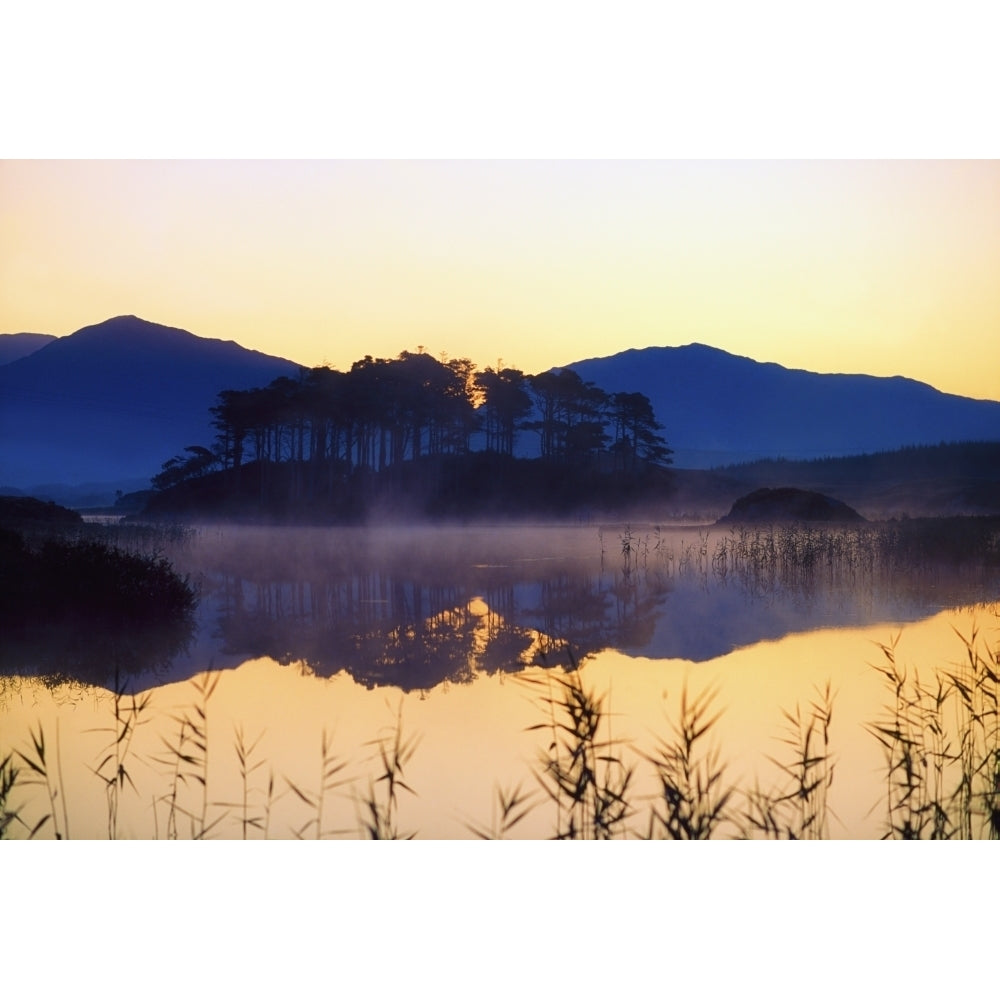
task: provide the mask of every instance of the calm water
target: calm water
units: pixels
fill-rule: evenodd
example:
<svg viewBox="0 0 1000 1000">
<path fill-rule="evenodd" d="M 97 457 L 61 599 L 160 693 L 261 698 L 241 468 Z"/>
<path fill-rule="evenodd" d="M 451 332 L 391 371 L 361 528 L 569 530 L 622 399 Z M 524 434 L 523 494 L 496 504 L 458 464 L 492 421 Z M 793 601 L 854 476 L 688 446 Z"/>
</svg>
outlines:
<svg viewBox="0 0 1000 1000">
<path fill-rule="evenodd" d="M 179 652 L 177 637 L 88 638 L 87 650 L 68 658 L 65 643 L 22 650 L 23 668 L 0 676 L 0 755 L 11 749 L 38 758 L 32 739 L 44 734 L 49 783 L 16 788 L 12 801 L 24 820 L 41 837 L 215 837 L 362 837 L 371 799 L 385 807 L 388 783 L 378 780 L 397 734 L 409 750 L 391 817 L 398 834 L 455 839 L 495 825 L 498 790 L 523 789 L 533 807 L 509 835 L 536 838 L 553 836 L 559 815 L 537 779 L 552 732 L 545 699 L 576 666 L 583 687 L 605 698 L 601 737 L 635 771 L 628 797 L 632 812 L 619 832 L 643 835 L 657 783 L 645 756 L 672 732 L 682 694 L 714 691 L 714 706 L 723 713 L 709 735 L 729 782 L 740 790 L 781 784 L 789 712 L 805 711 L 828 682 L 835 694 L 829 746 L 836 765 L 828 799 L 830 837 L 874 838 L 886 831 L 884 752 L 864 727 L 880 717 L 886 697 L 880 646 L 899 633 L 896 661 L 927 675 L 966 656 L 954 629 L 997 648 L 1000 583 L 994 574 L 927 564 L 912 574 L 854 551 L 783 563 L 779 558 L 753 574 L 718 553 L 724 531 L 588 524 L 565 527 L 343 530 L 203 528 L 168 553 L 201 590 L 196 632 Z M 113 698 L 115 662 L 126 698 Z M 14 823 L 7 835 L 25 837 L 28 828 Z"/>
</svg>

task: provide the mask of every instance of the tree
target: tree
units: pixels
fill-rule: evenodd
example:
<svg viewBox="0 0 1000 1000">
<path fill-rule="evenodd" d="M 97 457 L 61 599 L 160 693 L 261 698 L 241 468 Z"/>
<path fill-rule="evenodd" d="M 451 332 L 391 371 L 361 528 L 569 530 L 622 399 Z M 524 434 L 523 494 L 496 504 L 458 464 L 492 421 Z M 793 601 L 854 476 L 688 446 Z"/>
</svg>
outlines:
<svg viewBox="0 0 1000 1000">
<path fill-rule="evenodd" d="M 606 442 L 605 426 L 608 395 L 593 383 L 584 381 L 570 368 L 529 376 L 528 381 L 540 419 L 524 425 L 539 432 L 542 457 L 562 463 L 584 463 L 598 454 Z"/>
<path fill-rule="evenodd" d="M 506 368 L 501 369 L 498 364 L 497 369 L 489 368 L 474 376 L 474 385 L 483 396 L 484 418 L 484 428 L 486 436 L 486 448 L 508 456 L 512 456 L 519 422 L 532 410 L 532 400 L 526 389 L 527 379 L 523 372 L 516 369 Z"/>
<path fill-rule="evenodd" d="M 664 428 L 656 419 L 651 402 L 644 394 L 637 392 L 628 393 L 621 392 L 611 395 L 610 405 L 615 431 L 615 441 L 613 447 L 617 467 L 626 472 L 635 472 L 641 463 L 661 466 L 669 464 L 672 452 L 664 438 L 657 433 Z"/>
<path fill-rule="evenodd" d="M 161 472 L 153 477 L 151 481 L 154 488 L 161 491 L 185 481 L 202 476 L 215 469 L 220 463 L 220 456 L 198 444 L 186 447 L 187 457 L 182 454 L 174 457 L 163 463 Z"/>
</svg>

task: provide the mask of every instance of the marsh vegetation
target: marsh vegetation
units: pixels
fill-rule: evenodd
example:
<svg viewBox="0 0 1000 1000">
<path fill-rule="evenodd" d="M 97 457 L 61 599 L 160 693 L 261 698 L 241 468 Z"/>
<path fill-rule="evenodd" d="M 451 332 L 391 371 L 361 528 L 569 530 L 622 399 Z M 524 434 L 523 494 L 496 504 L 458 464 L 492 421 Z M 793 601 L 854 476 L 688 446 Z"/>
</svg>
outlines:
<svg viewBox="0 0 1000 1000">
<path fill-rule="evenodd" d="M 527 670 L 514 681 L 530 699 L 537 721 L 522 728 L 535 739 L 535 754 L 519 774 L 495 785 L 491 820 L 465 819 L 466 835 L 493 839 L 524 835 L 568 839 L 820 839 L 845 835 L 832 805 L 837 781 L 852 782 L 838 766 L 844 740 L 868 739 L 883 751 L 882 794 L 868 804 L 879 817 L 881 837 L 897 839 L 976 839 L 1000 837 L 1000 728 L 997 713 L 1000 667 L 997 650 L 977 631 L 955 637 L 963 662 L 919 671 L 899 663 L 892 637 L 869 668 L 886 681 L 883 702 L 855 733 L 837 732 L 837 694 L 828 683 L 804 702 L 781 708 L 782 722 L 752 777 L 740 780 L 719 729 L 725 710 L 718 689 L 689 690 L 686 684 L 667 698 L 674 706 L 661 730 L 640 741 L 622 734 L 629 726 L 612 711 L 611 692 L 589 684 L 587 666 Z M 181 710 L 158 708 L 157 695 L 110 692 L 97 700 L 105 724 L 90 728 L 69 746 L 56 724 L 37 723 L 0 761 L 0 828 L 6 837 L 120 837 L 122 802 L 132 800 L 127 836 L 147 838 L 351 838 L 396 839 L 422 835 L 407 806 L 425 792 L 410 774 L 422 740 L 405 719 L 402 700 L 385 709 L 383 724 L 365 740 L 351 743 L 324 727 L 303 741 L 313 747 L 293 775 L 276 768 L 266 730 L 248 737 L 245 728 L 214 708 L 220 674 L 203 674 L 188 682 L 187 702 Z M 83 753 L 83 744 L 93 748 L 88 788 L 68 788 L 66 759 Z"/>
<path fill-rule="evenodd" d="M 166 666 L 188 646 L 194 632 L 197 595 L 191 580 L 178 574 L 159 546 L 164 538 L 176 533 L 92 530 L 94 526 L 72 524 L 56 533 L 32 525 L 17 531 L 0 526 L 0 671 L 7 673 L 38 673 L 56 682 L 59 678 L 86 679 L 95 684 L 116 685 L 116 677 L 129 677 Z"/>
<path fill-rule="evenodd" d="M 594 838 L 986 837 L 996 834 L 998 765 L 996 616 L 984 606 L 971 618 L 945 616 L 956 655 L 916 666 L 899 652 L 898 628 L 951 606 L 996 600 L 997 522 L 964 519 L 829 528 L 795 526 L 673 530 L 651 525 L 318 532 L 207 528 L 174 536 L 134 535 L 132 545 L 167 553 L 200 592 L 197 648 L 163 673 L 136 666 L 118 648 L 104 647 L 106 673 L 99 681 L 56 655 L 42 667 L 5 669 L 0 767 L 0 828 L 7 837 L 289 838 L 444 836 Z M 825 666 L 809 629 L 834 624 L 840 637 L 860 633 L 875 654 Z M 762 701 L 749 677 L 718 666 L 745 650 L 761 659 L 758 686 L 782 683 Z M 802 633 L 818 664 L 782 673 L 780 650 Z M 853 760 L 862 745 L 883 776 L 875 785 Z M 843 789 L 853 804 L 874 818 L 864 824 L 843 815 Z M 847 691 L 860 668 L 866 677 L 864 698 Z M 752 739 L 743 733 L 754 702 Z M 17 650 L 4 637 L 6 663 Z"/>
</svg>

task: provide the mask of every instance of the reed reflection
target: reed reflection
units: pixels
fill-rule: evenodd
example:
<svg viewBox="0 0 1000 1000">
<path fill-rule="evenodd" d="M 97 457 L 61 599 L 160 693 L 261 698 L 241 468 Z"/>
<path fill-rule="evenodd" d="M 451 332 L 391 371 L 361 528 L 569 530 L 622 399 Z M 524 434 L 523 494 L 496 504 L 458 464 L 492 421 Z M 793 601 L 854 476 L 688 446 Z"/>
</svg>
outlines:
<svg viewBox="0 0 1000 1000">
<path fill-rule="evenodd" d="M 140 628 L 126 617 L 112 629 L 93 615 L 68 630 L 55 628 L 39 605 L 34 630 L 7 628 L 0 642 L 0 662 L 5 673 L 73 678 L 110 687 L 114 677 L 132 677 L 137 689 L 185 679 L 207 668 L 222 669 L 264 656 L 285 664 L 296 662 L 322 678 L 345 671 L 366 688 L 388 686 L 407 691 L 431 689 L 445 681 L 465 684 L 478 674 L 514 673 L 529 665 L 568 666 L 567 647 L 580 659 L 605 649 L 636 656 L 704 662 L 743 647 L 812 629 L 914 621 L 950 607 L 992 600 L 1000 593 L 1000 552 L 996 522 L 957 518 L 954 523 L 866 525 L 848 530 L 805 526 L 666 529 L 651 525 L 335 529 L 217 527 L 200 529 L 168 552 L 176 567 L 198 585 L 197 629 L 186 619 L 167 629 Z"/>
<path fill-rule="evenodd" d="M 510 527 L 485 535 L 456 529 L 401 546 L 388 545 L 376 534 L 330 536 L 308 551 L 297 538 L 297 563 L 258 559 L 219 560 L 210 594 L 216 638 L 226 656 L 270 657 L 284 664 L 300 661 L 321 677 L 345 670 L 366 687 L 389 685 L 407 691 L 470 681 L 477 673 L 514 672 L 528 665 L 568 665 L 566 647 L 582 658 L 606 648 L 651 657 L 705 661 L 754 643 L 812 629 L 918 620 L 943 608 L 994 598 L 998 592 L 998 567 L 987 557 L 950 564 L 939 556 L 912 558 L 894 536 L 801 528 L 674 532 L 621 530 L 622 554 L 595 544 L 592 530 L 537 535 L 529 557 L 524 532 Z"/>
</svg>

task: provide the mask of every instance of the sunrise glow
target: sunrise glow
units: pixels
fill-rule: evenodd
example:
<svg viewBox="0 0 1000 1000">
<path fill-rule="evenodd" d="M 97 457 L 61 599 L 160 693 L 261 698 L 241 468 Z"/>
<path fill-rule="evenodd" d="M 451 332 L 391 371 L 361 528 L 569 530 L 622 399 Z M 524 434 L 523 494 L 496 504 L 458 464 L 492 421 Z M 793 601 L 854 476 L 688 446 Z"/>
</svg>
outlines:
<svg viewBox="0 0 1000 1000">
<path fill-rule="evenodd" d="M 633 347 L 701 342 L 763 361 L 818 371 L 905 375 L 960 395 L 1000 399 L 1000 165 L 995 161 L 69 161 L 0 162 L 0 331 L 66 334 L 116 315 L 132 314 L 298 361 L 344 368 L 363 355 L 390 357 L 418 347 L 491 366 L 497 359 L 531 372 Z"/>
</svg>

